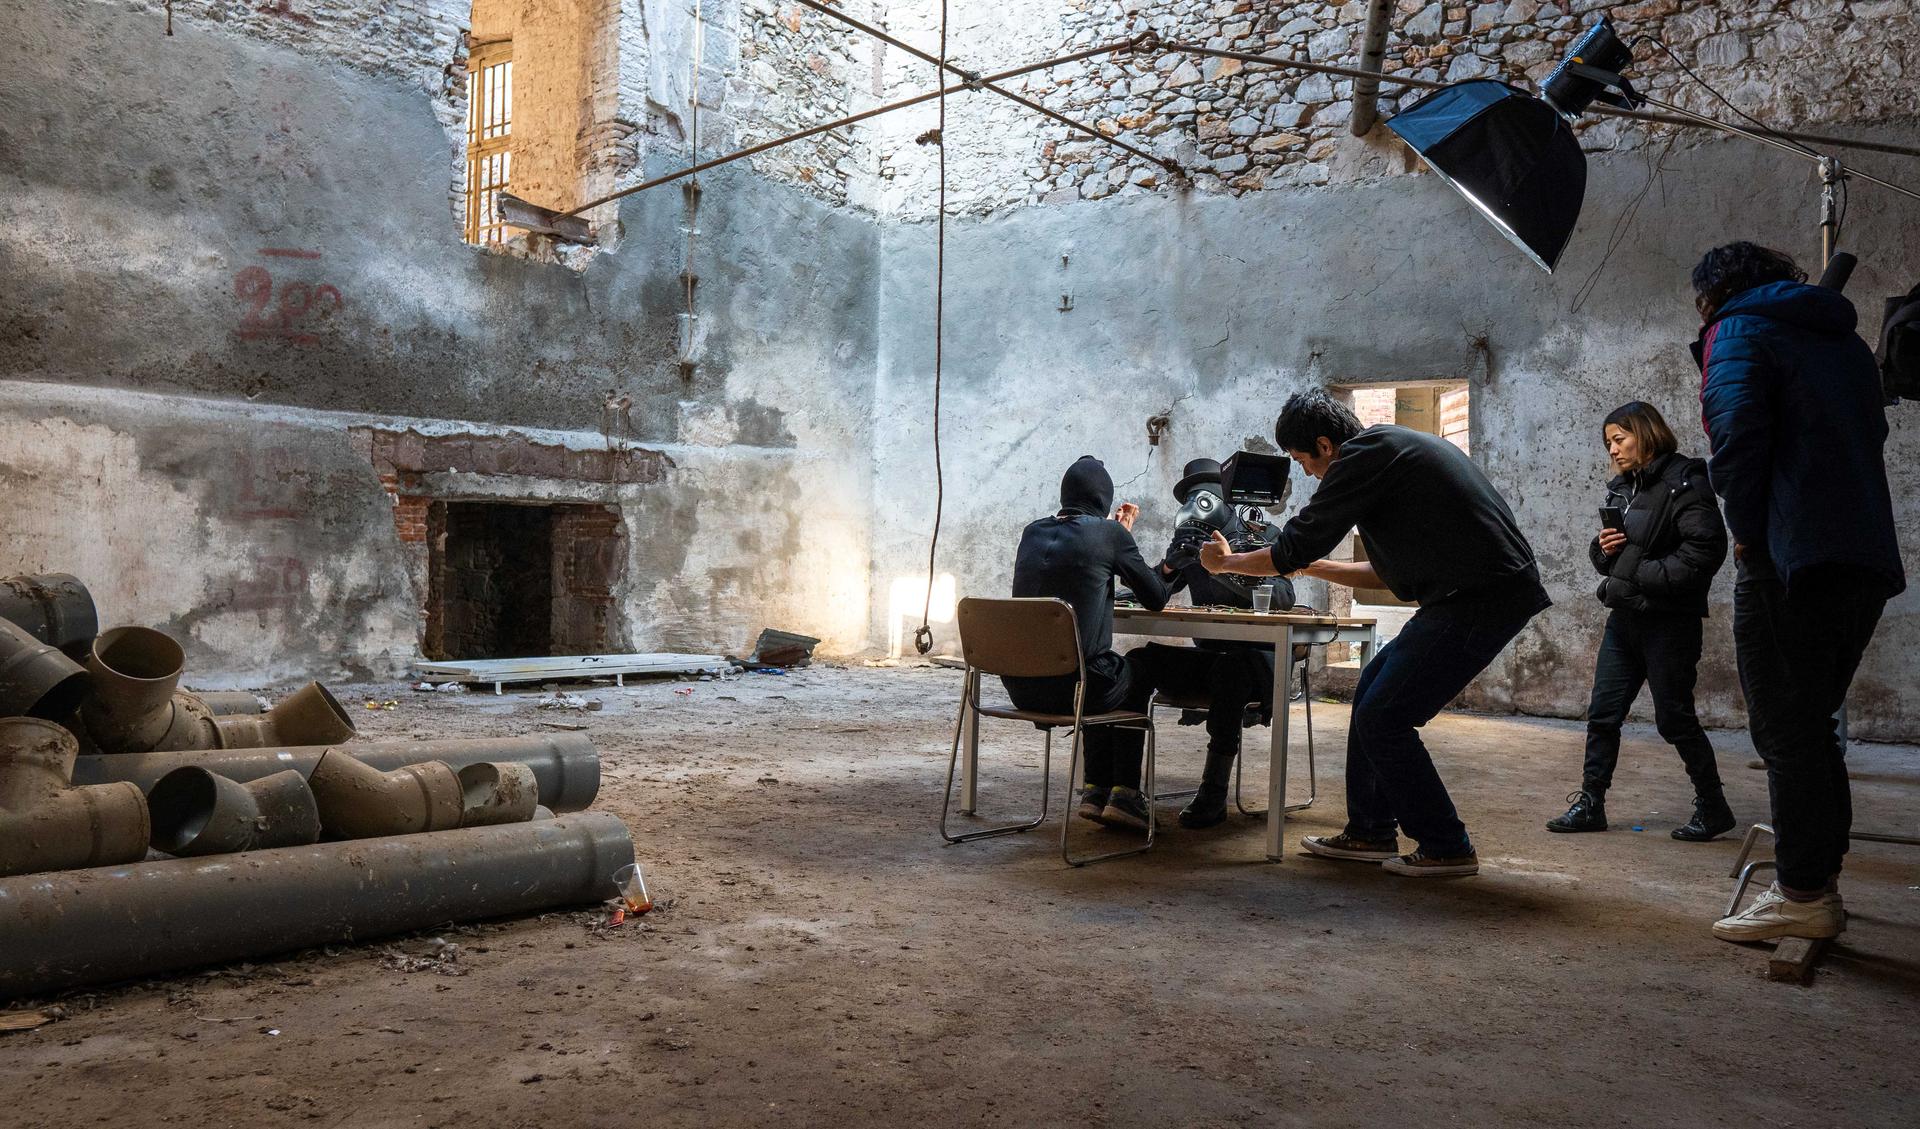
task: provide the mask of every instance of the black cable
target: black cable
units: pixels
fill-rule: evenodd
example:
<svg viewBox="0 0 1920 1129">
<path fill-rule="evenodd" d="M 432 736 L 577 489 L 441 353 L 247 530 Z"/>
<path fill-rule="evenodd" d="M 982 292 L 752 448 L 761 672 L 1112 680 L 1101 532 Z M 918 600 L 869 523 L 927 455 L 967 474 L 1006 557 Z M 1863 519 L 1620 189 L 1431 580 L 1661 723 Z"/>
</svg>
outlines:
<svg viewBox="0 0 1920 1129">
<path fill-rule="evenodd" d="M 1598 282 L 1610 260 L 1623 241 L 1632 221 L 1651 189 L 1664 173 L 1664 164 L 1678 133 L 1669 133 L 1658 156 L 1649 157 L 1647 178 L 1635 196 L 1617 217 L 1602 258 L 1577 290 L 1569 309 L 1569 313 L 1577 313 L 1597 290 Z"/>
<path fill-rule="evenodd" d="M 922 622 L 914 637 L 916 651 L 923 655 L 931 652 L 934 645 L 929 616 L 934 586 L 937 548 L 943 514 L 944 489 L 940 431 L 940 418 L 943 348 L 944 236 L 946 206 L 946 168 L 944 142 L 946 99 L 944 88 L 948 54 L 947 0 L 942 0 L 938 76 L 942 84 L 942 92 L 938 100 L 937 150 L 938 182 L 936 229 L 936 272 L 934 324 L 935 334 L 933 429 L 936 481 L 936 513 L 930 542 Z"/>
</svg>

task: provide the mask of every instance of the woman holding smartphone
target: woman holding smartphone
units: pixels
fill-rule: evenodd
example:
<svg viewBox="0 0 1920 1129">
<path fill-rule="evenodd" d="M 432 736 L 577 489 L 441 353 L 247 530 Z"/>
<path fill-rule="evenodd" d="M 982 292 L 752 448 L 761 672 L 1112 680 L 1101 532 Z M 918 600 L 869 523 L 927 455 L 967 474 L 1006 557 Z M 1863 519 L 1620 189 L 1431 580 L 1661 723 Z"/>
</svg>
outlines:
<svg viewBox="0 0 1920 1129">
<path fill-rule="evenodd" d="M 1590 546 L 1591 561 L 1602 577 L 1596 596 L 1610 611 L 1598 656 L 1590 702 L 1583 780 L 1566 813 L 1546 823 L 1551 832 L 1606 831 L 1605 798 L 1618 756 L 1621 727 L 1643 684 L 1650 684 L 1658 733 L 1678 751 L 1695 790 L 1692 820 L 1670 833 L 1677 841 L 1709 841 L 1737 825 L 1725 799 L 1710 743 L 1695 714 L 1694 695 L 1709 585 L 1728 554 L 1726 530 L 1702 460 L 1680 455 L 1674 434 L 1654 406 L 1635 400 L 1613 411 L 1603 422 L 1602 437 L 1615 471 L 1600 513 L 1602 527 Z"/>
</svg>

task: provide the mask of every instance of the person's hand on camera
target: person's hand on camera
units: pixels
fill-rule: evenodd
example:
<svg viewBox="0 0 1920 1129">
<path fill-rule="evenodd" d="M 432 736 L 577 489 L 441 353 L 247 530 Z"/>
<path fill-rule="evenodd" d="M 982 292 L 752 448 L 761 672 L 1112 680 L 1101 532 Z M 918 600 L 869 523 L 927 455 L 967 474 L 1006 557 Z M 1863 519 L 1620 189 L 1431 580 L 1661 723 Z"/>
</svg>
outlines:
<svg viewBox="0 0 1920 1129">
<path fill-rule="evenodd" d="M 1130 532 L 1140 511 L 1138 505 L 1131 503 L 1122 503 L 1116 510 L 1112 518 Z"/>
<path fill-rule="evenodd" d="M 1603 528 L 1598 535 L 1598 541 L 1602 552 L 1609 556 L 1615 555 L 1626 546 L 1628 539 L 1624 532 L 1617 530 Z"/>
</svg>

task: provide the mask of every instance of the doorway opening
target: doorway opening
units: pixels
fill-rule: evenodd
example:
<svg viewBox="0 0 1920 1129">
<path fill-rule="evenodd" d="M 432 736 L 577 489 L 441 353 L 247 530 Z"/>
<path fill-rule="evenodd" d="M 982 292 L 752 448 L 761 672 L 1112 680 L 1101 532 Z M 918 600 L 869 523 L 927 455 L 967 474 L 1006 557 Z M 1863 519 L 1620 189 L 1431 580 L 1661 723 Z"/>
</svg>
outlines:
<svg viewBox="0 0 1920 1129">
<path fill-rule="evenodd" d="M 1350 404 L 1363 427 L 1392 424 L 1440 436 L 1471 456 L 1470 438 L 1471 418 L 1471 389 L 1466 381 L 1421 380 L 1401 383 L 1375 382 L 1336 385 L 1331 391 Z M 1414 605 L 1398 599 L 1385 589 L 1354 589 L 1349 614 L 1376 619 L 1379 644 L 1389 641 L 1413 614 Z M 1366 553 L 1357 533 L 1349 535 L 1350 560 L 1366 560 Z"/>
<path fill-rule="evenodd" d="M 607 653 L 615 642 L 614 588 L 626 564 L 624 532 L 618 511 L 606 506 L 435 501 L 428 510 L 429 587 L 422 655 L 433 660 L 491 659 Z"/>
</svg>

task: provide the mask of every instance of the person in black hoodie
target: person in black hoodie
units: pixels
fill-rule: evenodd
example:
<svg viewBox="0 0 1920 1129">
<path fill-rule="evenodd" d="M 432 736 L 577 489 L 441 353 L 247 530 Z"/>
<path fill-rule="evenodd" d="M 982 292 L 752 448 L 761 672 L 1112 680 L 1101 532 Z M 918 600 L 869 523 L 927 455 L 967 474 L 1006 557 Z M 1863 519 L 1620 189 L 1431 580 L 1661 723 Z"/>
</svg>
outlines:
<svg viewBox="0 0 1920 1129">
<path fill-rule="evenodd" d="M 1246 725 L 1269 722 L 1273 708 L 1274 650 L 1271 644 L 1221 640 L 1198 640 L 1194 647 L 1151 643 L 1127 653 L 1129 664 L 1157 690 L 1208 701 L 1205 720 L 1209 748 L 1197 792 L 1178 818 L 1181 826 L 1191 829 L 1213 828 L 1226 820 L 1227 791 Z M 1180 506 L 1174 534 L 1158 569 L 1172 595 L 1187 589 L 1195 606 L 1252 608 L 1253 578 L 1210 574 L 1200 562 L 1199 550 L 1213 532 L 1221 532 L 1235 547 L 1250 548 L 1266 543 L 1262 528 L 1243 519 L 1226 498 L 1219 461 L 1201 458 L 1187 463 L 1173 493 Z M 1295 596 L 1291 580 L 1274 577 L 1272 604 L 1277 611 L 1291 609 Z"/>
<path fill-rule="evenodd" d="M 1153 688 L 1112 648 L 1114 579 L 1125 581 L 1141 604 L 1155 611 L 1165 606 L 1169 592 L 1159 572 L 1144 561 L 1131 532 L 1139 508 L 1129 503 L 1112 512 L 1114 486 L 1103 464 L 1091 456 L 1082 456 L 1061 479 L 1059 512 L 1031 523 L 1023 531 L 1014 563 L 1013 597 L 1051 597 L 1065 600 L 1074 610 L 1086 677 L 1083 710 L 1088 715 L 1119 709 L 1143 710 Z M 1147 801 L 1140 791 L 1144 733 L 1140 729 L 1107 725 L 1089 728 L 1084 736 L 1085 782 L 1078 805 L 1079 816 L 1108 825 L 1144 831 L 1148 825 Z M 1017 708 L 1056 713 L 1072 713 L 1075 678 L 1065 676 L 1052 678 L 1002 678 L 1009 695 Z"/>
<path fill-rule="evenodd" d="M 1569 811 L 1545 824 L 1551 832 L 1606 831 L 1605 798 L 1618 757 L 1621 727 L 1643 683 L 1651 687 L 1657 730 L 1679 753 L 1695 791 L 1692 820 L 1670 833 L 1677 840 L 1704 843 L 1732 829 L 1737 823 L 1724 796 L 1711 744 L 1695 714 L 1694 692 L 1710 583 L 1727 556 L 1727 535 L 1704 461 L 1679 454 L 1674 434 L 1654 406 L 1635 400 L 1615 410 L 1603 421 L 1602 438 L 1619 475 L 1610 481 L 1605 506 L 1620 510 L 1625 529 L 1603 528 L 1589 545 L 1590 559 L 1602 577 L 1596 595 L 1610 611 L 1597 659 L 1589 709 L 1585 760 L 1581 788 L 1569 796 Z"/>
</svg>

